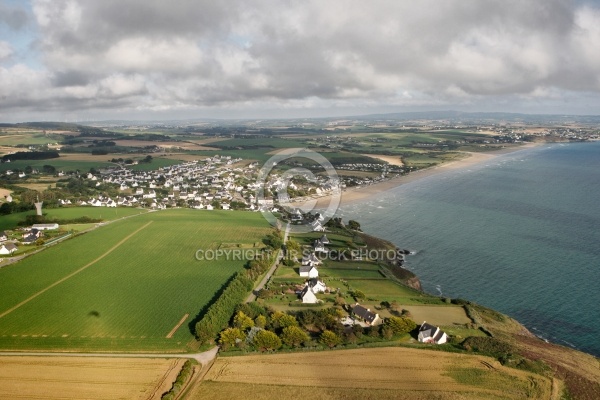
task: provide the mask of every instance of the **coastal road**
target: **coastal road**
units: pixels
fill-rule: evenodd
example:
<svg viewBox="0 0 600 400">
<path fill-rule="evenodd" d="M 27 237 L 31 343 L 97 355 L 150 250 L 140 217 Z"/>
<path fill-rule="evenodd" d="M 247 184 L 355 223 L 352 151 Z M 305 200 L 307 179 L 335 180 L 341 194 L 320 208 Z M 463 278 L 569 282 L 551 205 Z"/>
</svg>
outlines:
<svg viewBox="0 0 600 400">
<path fill-rule="evenodd" d="M 278 264 L 282 258 L 283 254 L 282 250 L 279 250 L 278 256 L 269 270 L 265 276 L 246 299 L 245 302 L 248 303 L 256 300 L 256 295 L 264 286 L 272 275 L 276 269 Z M 283 243 L 286 243 L 288 238 L 290 228 L 290 224 L 288 223 L 285 230 L 284 236 Z"/>
</svg>

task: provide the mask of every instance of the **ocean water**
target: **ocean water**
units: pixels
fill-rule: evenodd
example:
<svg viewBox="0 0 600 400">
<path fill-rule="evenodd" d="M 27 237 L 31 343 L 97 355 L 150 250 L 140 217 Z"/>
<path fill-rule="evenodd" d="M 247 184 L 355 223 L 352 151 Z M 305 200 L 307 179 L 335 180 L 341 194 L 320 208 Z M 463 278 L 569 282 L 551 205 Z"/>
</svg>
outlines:
<svg viewBox="0 0 600 400">
<path fill-rule="evenodd" d="M 550 341 L 570 346 L 600 357 L 600 142 L 590 143 L 553 144 L 506 154 L 467 169 L 448 171 L 413 182 L 374 196 L 367 201 L 342 207 L 338 212 L 346 219 L 357 219 L 367 233 L 388 239 L 400 247 L 417 252 L 407 259 L 407 267 L 418 275 L 426 292 L 438 295 L 465 298 L 498 310 L 517 319 L 535 334 Z"/>
</svg>

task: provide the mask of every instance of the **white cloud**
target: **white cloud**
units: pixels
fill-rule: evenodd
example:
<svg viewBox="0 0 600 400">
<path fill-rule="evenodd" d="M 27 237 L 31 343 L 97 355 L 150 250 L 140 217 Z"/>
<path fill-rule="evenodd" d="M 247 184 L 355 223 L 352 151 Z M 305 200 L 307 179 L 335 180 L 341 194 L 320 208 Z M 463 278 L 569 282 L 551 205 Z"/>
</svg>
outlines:
<svg viewBox="0 0 600 400">
<path fill-rule="evenodd" d="M 0 40 L 0 62 L 1 62 L 8 59 L 13 55 L 14 51 L 12 47 L 8 42 Z"/>
<path fill-rule="evenodd" d="M 189 110 L 225 107 L 249 109 L 286 108 L 384 107 L 390 105 L 438 106 L 455 104 L 504 105 L 529 99 L 542 106 L 545 98 L 553 102 L 564 93 L 576 105 L 576 92 L 585 92 L 585 104 L 600 103 L 600 52 L 600 11 L 596 6 L 563 0 L 481 0 L 476 2 L 424 0 L 417 2 L 343 0 L 288 2 L 274 0 L 232 1 L 222 4 L 213 1 L 105 0 L 33 0 L 33 11 L 39 33 L 35 47 L 44 65 L 38 69 L 19 67 L 1 69 L 0 76 L 12 91 L 0 99 L 0 112 L 10 113 L 11 108 L 43 110 L 65 107 L 87 110 L 118 104 L 119 110 Z M 0 59 L 16 58 L 11 42 L 0 42 Z"/>
</svg>

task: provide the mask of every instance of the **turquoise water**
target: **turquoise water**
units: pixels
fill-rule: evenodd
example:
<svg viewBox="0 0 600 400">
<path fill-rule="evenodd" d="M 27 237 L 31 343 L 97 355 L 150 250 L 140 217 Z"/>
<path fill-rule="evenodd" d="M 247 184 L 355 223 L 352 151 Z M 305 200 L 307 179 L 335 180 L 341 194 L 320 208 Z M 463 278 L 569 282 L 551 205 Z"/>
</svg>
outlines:
<svg viewBox="0 0 600 400">
<path fill-rule="evenodd" d="M 556 144 L 506 154 L 464 170 L 448 171 L 413 182 L 375 196 L 368 201 L 340 208 L 340 212 L 344 217 L 358 220 L 366 232 L 389 239 L 400 247 L 417 251 L 407 261 L 407 267 L 418 275 L 426 292 L 445 296 L 469 299 L 498 310 L 515 318 L 540 337 L 600 356 L 600 171 L 600 142 L 590 143 Z"/>
</svg>

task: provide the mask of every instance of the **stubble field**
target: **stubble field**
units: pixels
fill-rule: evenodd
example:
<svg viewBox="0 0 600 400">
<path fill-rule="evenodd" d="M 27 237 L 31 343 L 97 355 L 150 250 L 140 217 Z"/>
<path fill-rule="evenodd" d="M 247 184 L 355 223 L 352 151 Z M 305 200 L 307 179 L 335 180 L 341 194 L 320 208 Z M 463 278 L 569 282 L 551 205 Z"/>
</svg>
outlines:
<svg viewBox="0 0 600 400">
<path fill-rule="evenodd" d="M 266 399 L 292 397 L 299 398 L 304 394 L 312 398 L 395 398 L 416 399 L 438 398 L 443 399 L 537 399 L 550 397 L 551 381 L 538 375 L 503 367 L 494 359 L 482 356 L 476 356 L 394 347 L 302 353 L 229 357 L 219 358 L 213 365 L 201 385 L 197 386 L 191 398 L 214 399 L 234 398 L 244 393 L 252 393 L 253 399 Z"/>
<path fill-rule="evenodd" d="M 185 360 L 106 358 L 76 357 L 41 357 L 8 356 L 0 358 L 0 398 L 21 399 L 44 399 L 49 400 L 88 399 L 92 400 L 109 399 L 160 399 L 162 394 L 170 389 L 171 385 Z"/>
</svg>

